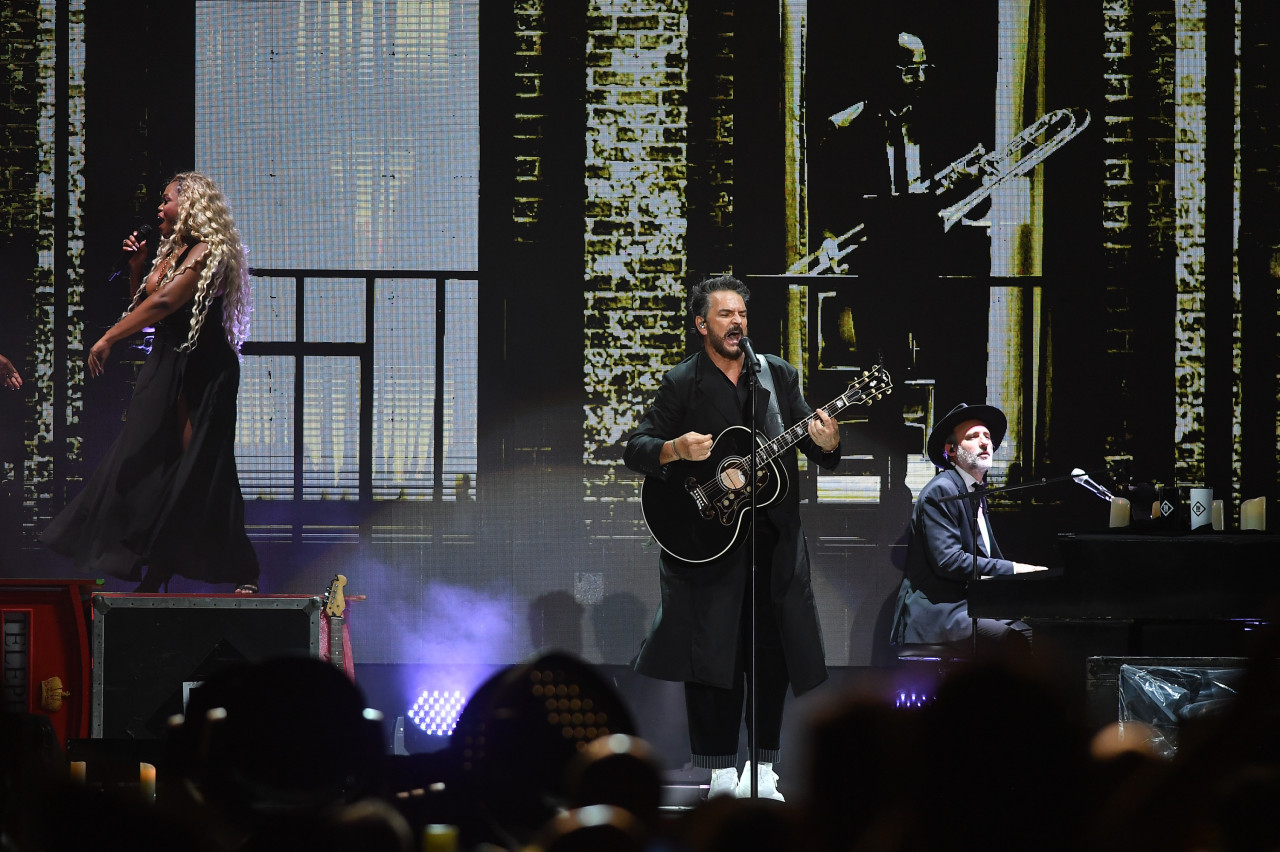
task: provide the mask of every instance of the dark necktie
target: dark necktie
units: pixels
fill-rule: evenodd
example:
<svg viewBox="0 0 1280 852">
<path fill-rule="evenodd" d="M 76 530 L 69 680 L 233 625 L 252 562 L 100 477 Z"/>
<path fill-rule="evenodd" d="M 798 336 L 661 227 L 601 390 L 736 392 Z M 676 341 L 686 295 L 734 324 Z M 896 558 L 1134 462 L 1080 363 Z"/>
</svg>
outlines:
<svg viewBox="0 0 1280 852">
<path fill-rule="evenodd" d="M 972 487 L 974 491 L 978 491 L 980 495 L 975 504 L 977 516 L 978 536 L 978 544 L 980 552 L 985 556 L 991 556 L 990 546 L 988 537 L 989 531 L 986 517 L 987 513 L 985 493 L 985 487 L 975 483 Z"/>
</svg>

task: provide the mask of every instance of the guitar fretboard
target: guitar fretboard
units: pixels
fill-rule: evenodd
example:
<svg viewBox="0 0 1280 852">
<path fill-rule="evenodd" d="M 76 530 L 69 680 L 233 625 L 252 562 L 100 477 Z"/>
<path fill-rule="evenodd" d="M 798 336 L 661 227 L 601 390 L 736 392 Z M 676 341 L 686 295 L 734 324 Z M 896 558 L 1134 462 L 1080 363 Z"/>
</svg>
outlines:
<svg viewBox="0 0 1280 852">
<path fill-rule="evenodd" d="M 829 417 L 833 417 L 841 411 L 855 404 L 868 404 L 889 393 L 892 387 L 887 371 L 881 366 L 877 366 L 851 384 L 844 394 L 819 409 Z M 806 436 L 809 423 L 817 419 L 816 412 L 786 430 L 779 435 L 762 444 L 755 453 L 755 464 L 758 469 Z"/>
</svg>

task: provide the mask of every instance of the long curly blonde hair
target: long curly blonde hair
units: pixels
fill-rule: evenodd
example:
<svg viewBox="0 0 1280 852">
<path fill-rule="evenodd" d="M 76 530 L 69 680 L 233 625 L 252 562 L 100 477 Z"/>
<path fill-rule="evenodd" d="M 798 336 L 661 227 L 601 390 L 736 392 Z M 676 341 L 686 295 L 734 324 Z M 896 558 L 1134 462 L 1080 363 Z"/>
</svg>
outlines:
<svg viewBox="0 0 1280 852">
<path fill-rule="evenodd" d="M 153 269 L 169 256 L 202 242 L 208 247 L 205 263 L 198 282 L 187 341 L 177 349 L 188 353 L 195 347 L 210 304 L 218 295 L 223 297 L 222 320 L 227 340 L 237 355 L 248 335 L 252 305 L 252 294 L 247 253 L 224 196 L 212 180 L 201 173 L 192 171 L 175 174 L 165 185 L 177 184 L 178 212 L 173 233 L 160 241 Z M 156 289 L 168 283 L 179 271 L 177 264 L 172 261 Z M 145 296 L 145 287 L 139 287 L 129 310 L 133 310 Z"/>
</svg>

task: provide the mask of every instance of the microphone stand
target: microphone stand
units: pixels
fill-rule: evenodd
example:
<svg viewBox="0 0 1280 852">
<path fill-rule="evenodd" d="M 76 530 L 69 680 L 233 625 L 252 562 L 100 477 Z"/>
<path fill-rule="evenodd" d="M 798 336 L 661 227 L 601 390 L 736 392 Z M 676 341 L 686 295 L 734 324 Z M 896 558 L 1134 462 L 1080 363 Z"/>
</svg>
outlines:
<svg viewBox="0 0 1280 852">
<path fill-rule="evenodd" d="M 749 586 L 750 602 L 750 614 L 748 628 L 749 653 L 747 662 L 748 706 L 747 710 L 748 718 L 747 730 L 751 780 L 750 787 L 750 799 L 758 799 L 758 749 L 756 737 L 757 711 L 756 655 L 757 581 L 757 491 L 758 441 L 756 408 L 759 362 L 744 351 L 743 357 L 748 383 L 748 426 L 751 432 L 749 474 L 749 487 L 751 518 Z"/>
<path fill-rule="evenodd" d="M 1076 481 L 1072 475 L 1067 475 L 1025 482 L 1015 485 L 996 488 L 987 486 L 984 481 L 978 481 L 973 489 L 966 489 L 959 493 L 940 498 L 939 503 L 945 503 L 964 499 L 970 502 L 969 512 L 972 547 L 972 565 L 971 572 L 972 582 L 978 582 L 978 542 L 980 533 L 978 529 L 978 512 L 982 499 L 989 494 L 1002 494 L 1032 488 L 1037 488 L 1064 481 Z M 977 617 L 971 617 L 973 656 L 976 660 L 978 654 L 978 642 Z"/>
<path fill-rule="evenodd" d="M 977 481 L 972 489 L 966 489 L 966 495 L 971 495 L 969 499 L 971 540 L 972 544 L 972 565 L 971 572 L 972 582 L 976 582 L 978 575 L 979 530 L 978 515 L 981 510 L 982 500 L 987 488 L 984 475 L 983 480 Z M 978 631 L 977 618 L 971 616 L 971 632 L 972 656 L 976 660 L 978 656 Z M 988 558 L 992 557 L 988 546 Z"/>
</svg>

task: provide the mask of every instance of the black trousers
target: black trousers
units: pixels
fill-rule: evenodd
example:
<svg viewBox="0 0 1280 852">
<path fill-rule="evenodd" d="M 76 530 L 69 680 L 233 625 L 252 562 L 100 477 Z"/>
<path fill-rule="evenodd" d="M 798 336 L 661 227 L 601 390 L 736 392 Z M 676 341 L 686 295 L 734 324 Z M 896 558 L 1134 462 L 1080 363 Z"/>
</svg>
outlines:
<svg viewBox="0 0 1280 852">
<path fill-rule="evenodd" d="M 734 686 L 728 689 L 695 682 L 685 682 L 686 711 L 690 736 L 692 764 L 697 767 L 715 769 L 735 766 L 744 715 L 748 726 L 752 723 L 750 699 L 754 696 L 756 706 L 755 731 L 757 752 L 760 762 L 777 762 L 784 706 L 789 677 L 781 637 L 773 609 L 770 589 L 772 552 L 777 540 L 776 530 L 767 521 L 757 524 L 756 611 L 756 659 L 755 684 L 750 683 L 747 674 L 751 638 L 749 629 L 751 608 L 750 594 L 744 594 L 743 609 L 739 622 Z"/>
<path fill-rule="evenodd" d="M 982 618 L 978 618 L 975 625 L 979 650 L 987 649 L 992 650 L 999 649 L 1011 651 L 1030 651 L 1032 637 L 1032 628 L 1024 622 Z"/>
</svg>

